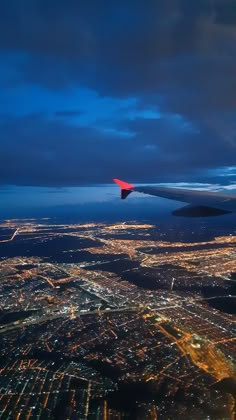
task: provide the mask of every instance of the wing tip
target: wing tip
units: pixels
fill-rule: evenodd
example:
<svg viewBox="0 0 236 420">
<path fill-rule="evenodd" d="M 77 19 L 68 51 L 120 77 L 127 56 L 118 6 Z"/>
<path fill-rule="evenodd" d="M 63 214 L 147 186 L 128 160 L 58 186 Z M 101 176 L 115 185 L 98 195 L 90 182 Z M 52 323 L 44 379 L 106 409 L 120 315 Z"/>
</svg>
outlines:
<svg viewBox="0 0 236 420">
<path fill-rule="evenodd" d="M 113 181 L 120 187 L 121 191 L 121 199 L 125 199 L 133 190 L 135 187 L 133 185 L 116 178 L 114 178 Z"/>
<path fill-rule="evenodd" d="M 113 178 L 113 180 L 121 189 L 122 190 L 131 190 L 135 188 L 134 185 L 128 183 L 119 179 L 115 178 Z"/>
</svg>

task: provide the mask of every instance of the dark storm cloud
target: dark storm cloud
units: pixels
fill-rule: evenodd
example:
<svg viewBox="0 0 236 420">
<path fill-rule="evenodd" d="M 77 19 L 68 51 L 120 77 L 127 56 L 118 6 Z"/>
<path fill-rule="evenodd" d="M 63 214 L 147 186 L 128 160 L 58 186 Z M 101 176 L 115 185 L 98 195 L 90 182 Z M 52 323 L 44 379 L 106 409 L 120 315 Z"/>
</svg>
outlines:
<svg viewBox="0 0 236 420">
<path fill-rule="evenodd" d="M 101 96 L 129 98 L 136 98 L 139 110 L 160 109 L 160 118 L 122 118 L 110 121 L 110 130 L 104 130 L 101 123 L 86 127 L 62 124 L 61 120 L 79 117 L 74 102 L 71 109 L 57 109 L 56 98 L 54 115 L 55 121 L 48 119 L 47 113 L 23 118 L 9 117 L 1 119 L 0 182 L 39 185 L 77 185 L 81 183 L 109 182 L 113 175 L 141 181 L 162 181 L 164 176 L 184 178 L 196 174 L 204 174 L 207 169 L 214 169 L 235 164 L 236 146 L 236 94 L 236 8 L 234 0 L 128 0 L 116 2 L 102 0 L 98 1 L 60 0 L 55 1 L 41 0 L 2 0 L 0 4 L 0 50 L 7 55 L 17 55 L 18 59 L 14 62 L 14 71 L 8 72 L 6 67 L 3 75 L 8 87 L 19 85 L 36 85 L 57 92 L 80 86 L 92 89 Z M 133 137 L 122 135 L 126 132 L 134 133 Z"/>
<path fill-rule="evenodd" d="M 220 141 L 215 141 L 215 154 L 211 153 L 212 138 L 203 138 L 197 133 L 189 131 L 184 132 L 170 117 L 165 120 L 144 121 L 139 119 L 129 123 L 128 128 L 126 120 L 122 123 L 123 129 L 132 129 L 136 134 L 131 138 L 109 133 L 109 135 L 95 128 L 72 126 L 34 116 L 10 120 L 6 123 L 1 124 L 0 129 L 4 135 L 1 141 L 0 154 L 0 179 L 2 184 L 63 186 L 84 184 L 109 183 L 114 176 L 121 177 L 140 182 L 182 180 L 191 178 L 196 170 L 203 170 L 203 175 L 206 168 L 214 168 L 224 165 L 225 161 L 234 166 L 235 161 L 231 145 L 223 146 Z M 177 144 L 175 150 L 171 153 L 173 141 Z M 160 140 L 165 134 L 165 142 Z M 145 140 L 147 135 L 149 143 Z"/>
<path fill-rule="evenodd" d="M 135 1 L 121 1 L 116 4 L 109 1 L 88 1 L 62 0 L 49 2 L 45 0 L 3 1 L 1 6 L 0 23 L 0 47 L 30 53 L 25 62 L 24 78 L 51 88 L 62 88 L 78 81 L 96 89 L 103 94 L 122 95 L 158 92 L 169 95 L 167 102 L 170 107 L 178 108 L 179 95 L 182 91 L 184 95 L 181 105 L 186 111 L 189 107 L 200 110 L 209 106 L 235 106 L 235 96 L 233 92 L 236 85 L 234 74 L 236 65 L 235 42 L 235 33 L 236 9 L 234 0 L 165 0 Z"/>
</svg>

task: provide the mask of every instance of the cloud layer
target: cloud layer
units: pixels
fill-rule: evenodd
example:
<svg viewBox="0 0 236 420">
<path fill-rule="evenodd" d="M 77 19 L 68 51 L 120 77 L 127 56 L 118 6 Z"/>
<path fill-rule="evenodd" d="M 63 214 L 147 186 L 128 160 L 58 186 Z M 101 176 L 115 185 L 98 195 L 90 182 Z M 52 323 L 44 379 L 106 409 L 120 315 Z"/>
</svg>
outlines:
<svg viewBox="0 0 236 420">
<path fill-rule="evenodd" d="M 228 174 L 227 167 L 235 167 L 236 145 L 236 77 L 236 7 L 234 0 L 165 0 L 135 1 L 129 0 L 117 2 L 99 1 L 59 0 L 55 1 L 37 0 L 12 1 L 2 0 L 0 7 L 0 92 L 2 100 L 0 104 L 0 184 L 71 186 L 86 184 L 109 183 L 113 176 L 126 178 L 131 181 L 148 182 L 191 179 L 196 180 L 219 180 L 221 174 Z M 231 171 L 229 182 L 236 181 L 235 172 Z"/>
</svg>

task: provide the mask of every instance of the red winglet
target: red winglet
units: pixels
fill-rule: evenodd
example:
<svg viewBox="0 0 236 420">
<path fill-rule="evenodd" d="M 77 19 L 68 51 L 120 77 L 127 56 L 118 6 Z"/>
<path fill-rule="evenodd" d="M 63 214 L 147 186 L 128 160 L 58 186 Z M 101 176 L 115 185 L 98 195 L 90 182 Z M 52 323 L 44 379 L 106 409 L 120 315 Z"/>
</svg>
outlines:
<svg viewBox="0 0 236 420">
<path fill-rule="evenodd" d="M 114 178 L 113 180 L 121 189 L 122 190 L 133 190 L 131 189 L 136 188 L 131 184 L 127 183 L 121 180 Z"/>
</svg>

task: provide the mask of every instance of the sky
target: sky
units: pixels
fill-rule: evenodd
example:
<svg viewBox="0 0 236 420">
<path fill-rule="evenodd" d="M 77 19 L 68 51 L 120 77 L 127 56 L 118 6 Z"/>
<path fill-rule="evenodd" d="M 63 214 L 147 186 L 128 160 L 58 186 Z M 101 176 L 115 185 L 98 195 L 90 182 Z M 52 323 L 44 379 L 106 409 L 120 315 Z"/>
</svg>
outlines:
<svg viewBox="0 0 236 420">
<path fill-rule="evenodd" d="M 236 183 L 236 0 L 231 0 L 85 0 L 0 0 L 0 193 L 5 206 L 13 195 L 28 197 L 27 203 L 34 202 L 54 191 L 50 196 L 50 203 L 72 201 L 78 187 L 80 203 L 90 201 L 89 194 L 96 200 L 109 200 L 113 190 L 99 187 L 111 183 L 113 177 L 124 179 L 132 183 L 203 183 L 230 186 Z"/>
</svg>

